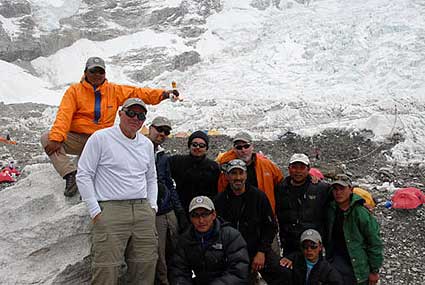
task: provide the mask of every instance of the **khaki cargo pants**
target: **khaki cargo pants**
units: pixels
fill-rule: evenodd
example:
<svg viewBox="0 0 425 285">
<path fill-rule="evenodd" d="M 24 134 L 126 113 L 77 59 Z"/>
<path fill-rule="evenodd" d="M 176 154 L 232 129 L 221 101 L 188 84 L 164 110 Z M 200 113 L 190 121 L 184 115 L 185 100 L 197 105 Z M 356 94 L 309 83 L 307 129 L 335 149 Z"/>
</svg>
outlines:
<svg viewBox="0 0 425 285">
<path fill-rule="evenodd" d="M 51 155 L 49 157 L 54 167 L 61 177 L 64 177 L 66 174 L 71 173 L 77 170 L 75 163 L 73 163 L 71 159 L 67 154 L 76 155 L 80 156 L 83 149 L 90 135 L 70 132 L 67 134 L 67 138 L 59 152 Z M 49 132 L 45 132 L 41 137 L 41 142 L 43 150 L 47 144 L 49 140 L 48 138 Z"/>
<path fill-rule="evenodd" d="M 93 226 L 92 233 L 92 245 L 91 249 L 92 263 L 92 284 L 100 284 L 104 285 L 113 284 L 117 284 L 120 277 L 121 268 L 125 261 L 127 265 L 127 278 L 128 284 L 137 284 L 150 285 L 154 284 L 155 275 L 155 271 L 158 255 L 158 238 L 155 223 L 155 214 L 149 203 L 145 198 L 140 200 L 133 200 L 111 201 L 99 202 L 102 211 L 98 220 Z"/>
<path fill-rule="evenodd" d="M 156 284 L 163 285 L 169 285 L 168 277 L 167 262 L 167 257 L 172 256 L 174 249 L 178 232 L 178 224 L 177 219 L 173 210 L 169 212 L 162 215 L 156 216 L 156 227 L 158 232 L 159 240 L 159 256 L 157 264 L 156 273 Z"/>
</svg>

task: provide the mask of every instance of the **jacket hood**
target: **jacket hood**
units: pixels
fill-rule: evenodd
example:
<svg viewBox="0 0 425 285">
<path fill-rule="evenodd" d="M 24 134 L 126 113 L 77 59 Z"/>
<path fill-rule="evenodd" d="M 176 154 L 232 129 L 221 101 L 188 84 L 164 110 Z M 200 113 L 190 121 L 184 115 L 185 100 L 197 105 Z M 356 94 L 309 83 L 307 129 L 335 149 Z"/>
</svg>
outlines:
<svg viewBox="0 0 425 285">
<path fill-rule="evenodd" d="M 354 193 L 353 192 L 351 199 L 350 208 L 357 204 L 362 205 L 365 203 L 365 200 L 360 196 Z"/>
<path fill-rule="evenodd" d="M 228 162 L 232 160 L 237 158 L 237 156 L 234 150 L 232 149 L 223 153 L 219 154 L 219 157 L 217 159 L 218 163 L 223 164 Z"/>
</svg>

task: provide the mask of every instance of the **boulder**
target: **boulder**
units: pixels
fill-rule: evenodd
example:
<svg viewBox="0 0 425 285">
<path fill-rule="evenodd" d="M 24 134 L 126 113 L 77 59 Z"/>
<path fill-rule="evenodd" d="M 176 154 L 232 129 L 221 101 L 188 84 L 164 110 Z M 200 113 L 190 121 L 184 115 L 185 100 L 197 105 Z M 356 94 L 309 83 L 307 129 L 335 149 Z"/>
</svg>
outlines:
<svg viewBox="0 0 425 285">
<path fill-rule="evenodd" d="M 36 283 L 49 284 L 57 283 L 64 284 L 82 284 L 87 283 L 90 277 L 89 266 L 89 242 L 90 220 L 86 207 L 79 199 L 79 197 L 67 198 L 63 195 L 64 181 L 56 172 L 50 164 L 36 164 L 23 168 L 23 178 L 14 185 L 0 191 L 0 253 L 0 284 L 32 284 Z"/>
</svg>

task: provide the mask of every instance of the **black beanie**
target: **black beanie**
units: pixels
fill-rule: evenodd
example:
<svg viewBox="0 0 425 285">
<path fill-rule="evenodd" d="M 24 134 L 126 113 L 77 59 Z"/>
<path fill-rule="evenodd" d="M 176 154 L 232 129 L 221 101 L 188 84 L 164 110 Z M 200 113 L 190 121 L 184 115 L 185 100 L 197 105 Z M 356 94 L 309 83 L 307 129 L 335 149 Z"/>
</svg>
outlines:
<svg viewBox="0 0 425 285">
<path fill-rule="evenodd" d="M 188 143 L 188 147 L 190 148 L 191 143 L 193 139 L 198 138 L 200 138 L 205 141 L 208 150 L 209 142 L 209 138 L 207 134 L 205 132 L 201 131 L 195 131 L 189 136 Z"/>
</svg>

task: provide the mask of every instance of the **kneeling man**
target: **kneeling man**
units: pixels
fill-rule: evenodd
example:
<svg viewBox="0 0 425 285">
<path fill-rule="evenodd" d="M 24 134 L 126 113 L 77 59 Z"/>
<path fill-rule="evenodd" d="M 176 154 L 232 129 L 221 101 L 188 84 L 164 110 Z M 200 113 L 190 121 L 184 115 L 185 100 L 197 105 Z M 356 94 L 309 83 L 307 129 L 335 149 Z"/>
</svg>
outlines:
<svg viewBox="0 0 425 285">
<path fill-rule="evenodd" d="M 194 284 L 198 285 L 213 284 L 248 284 L 249 264 L 249 260 L 245 242 L 240 233 L 228 224 L 221 220 L 217 219 L 214 205 L 210 198 L 203 196 L 197 196 L 190 201 L 189 210 L 190 218 L 192 226 L 179 237 L 171 267 L 171 284 Z M 192 271 L 194 272 L 196 278 L 192 278 Z"/>
</svg>

